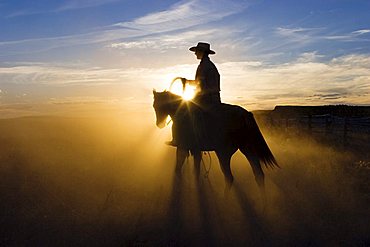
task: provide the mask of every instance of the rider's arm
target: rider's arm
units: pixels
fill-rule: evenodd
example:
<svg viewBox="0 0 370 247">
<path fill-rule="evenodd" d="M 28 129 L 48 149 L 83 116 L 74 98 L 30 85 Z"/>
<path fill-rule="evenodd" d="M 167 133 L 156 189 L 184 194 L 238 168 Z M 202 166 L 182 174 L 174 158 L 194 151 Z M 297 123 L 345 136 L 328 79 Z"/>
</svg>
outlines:
<svg viewBox="0 0 370 247">
<path fill-rule="evenodd" d="M 185 78 L 181 78 L 183 85 L 187 84 L 197 86 L 199 85 L 199 81 L 197 80 L 189 80 Z"/>
</svg>

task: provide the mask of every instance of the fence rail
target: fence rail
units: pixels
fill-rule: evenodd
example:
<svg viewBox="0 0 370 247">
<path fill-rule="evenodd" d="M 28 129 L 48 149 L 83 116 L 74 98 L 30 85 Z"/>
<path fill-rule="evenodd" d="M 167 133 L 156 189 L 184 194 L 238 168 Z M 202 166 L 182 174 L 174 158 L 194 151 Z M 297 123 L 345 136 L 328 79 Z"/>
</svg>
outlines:
<svg viewBox="0 0 370 247">
<path fill-rule="evenodd" d="M 269 122 L 270 122 L 271 127 L 283 127 L 287 128 L 300 127 L 305 127 L 308 129 L 321 129 L 319 130 L 325 129 L 329 130 L 330 129 L 334 129 L 346 131 L 357 131 L 370 132 L 370 117 L 341 117 L 335 116 L 328 114 L 323 115 L 319 115 L 305 116 L 294 118 L 286 118 L 280 117 L 275 119 L 271 117 Z"/>
<path fill-rule="evenodd" d="M 312 136 L 326 139 L 335 144 L 352 145 L 360 149 L 367 148 L 370 150 L 370 117 L 341 117 L 329 114 L 325 114 L 323 115 L 312 115 L 296 117 L 274 117 L 270 115 L 264 121 L 267 125 L 268 128 L 284 130 L 287 133 L 292 135 L 297 134 L 307 133 Z"/>
</svg>

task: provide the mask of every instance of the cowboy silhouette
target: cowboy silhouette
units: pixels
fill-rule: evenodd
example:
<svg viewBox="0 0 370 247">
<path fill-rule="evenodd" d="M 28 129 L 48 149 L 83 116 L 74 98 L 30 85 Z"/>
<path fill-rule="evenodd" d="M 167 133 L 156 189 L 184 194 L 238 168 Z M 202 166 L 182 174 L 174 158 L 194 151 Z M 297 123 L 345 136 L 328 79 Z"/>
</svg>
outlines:
<svg viewBox="0 0 370 247">
<path fill-rule="evenodd" d="M 216 105 L 221 103 L 220 96 L 220 75 L 214 63 L 210 60 L 209 56 L 216 53 L 210 49 L 210 44 L 202 42 L 200 42 L 195 46 L 190 48 L 189 50 L 194 52 L 198 60 L 201 60 L 196 72 L 195 80 L 188 80 L 185 78 L 181 78 L 184 85 L 187 83 L 197 86 L 199 90 L 193 101 L 199 105 L 205 108 Z"/>
<path fill-rule="evenodd" d="M 193 120 L 194 126 L 199 132 L 205 132 L 200 129 L 205 129 L 204 122 L 205 122 L 203 116 L 205 112 L 213 110 L 221 104 L 220 93 L 220 75 L 214 63 L 210 60 L 209 56 L 216 53 L 210 49 L 210 43 L 200 42 L 195 46 L 188 49 L 195 53 L 197 59 L 201 60 L 196 72 L 195 80 L 189 80 L 185 78 L 181 78 L 182 84 L 185 89 L 186 84 L 193 85 L 197 88 L 197 93 L 192 101 L 197 107 L 192 107 L 190 113 Z M 186 131 L 183 129 L 179 129 L 180 126 L 174 124 L 172 128 L 173 140 L 166 143 L 169 145 L 178 146 L 178 142 L 177 137 L 180 131 Z"/>
<path fill-rule="evenodd" d="M 225 177 L 226 185 L 226 189 L 230 189 L 234 179 L 231 170 L 230 165 L 231 157 L 238 149 L 244 154 L 250 163 L 257 183 L 263 193 L 264 190 L 264 174 L 261 165 L 262 161 L 266 167 L 279 167 L 258 126 L 252 113 L 241 107 L 236 105 L 221 103 L 220 96 L 220 76 L 215 66 L 209 59 L 209 54 L 216 54 L 210 48 L 208 43 L 199 42 L 196 47 L 191 47 L 189 50 L 195 52 L 197 59 L 201 60 L 196 73 L 195 80 L 188 80 L 185 78 L 181 78 L 184 87 L 188 84 L 192 84 L 197 86 L 199 90 L 194 99 L 186 102 L 182 97 L 166 90 L 162 92 L 153 91 L 154 100 L 153 105 L 156 115 L 156 124 L 160 129 L 165 126 L 166 119 L 169 115 L 173 121 L 172 129 L 173 141 L 166 143 L 176 147 L 176 164 L 175 173 L 178 178 L 181 174 L 182 165 L 189 153 L 194 157 L 195 174 L 199 179 L 202 151 L 215 151 L 220 163 L 221 169 Z M 175 77 L 176 80 L 181 77 Z"/>
</svg>

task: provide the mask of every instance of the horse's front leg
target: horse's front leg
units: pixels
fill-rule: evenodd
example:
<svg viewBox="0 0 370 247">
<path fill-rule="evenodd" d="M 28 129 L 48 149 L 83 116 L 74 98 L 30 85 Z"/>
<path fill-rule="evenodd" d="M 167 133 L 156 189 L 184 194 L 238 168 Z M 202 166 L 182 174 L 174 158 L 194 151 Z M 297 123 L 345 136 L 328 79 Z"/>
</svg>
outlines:
<svg viewBox="0 0 370 247">
<path fill-rule="evenodd" d="M 175 172 L 176 176 L 180 176 L 181 174 L 182 167 L 185 160 L 188 155 L 188 151 L 184 149 L 178 148 L 177 147 L 176 154 L 176 163 Z"/>
</svg>

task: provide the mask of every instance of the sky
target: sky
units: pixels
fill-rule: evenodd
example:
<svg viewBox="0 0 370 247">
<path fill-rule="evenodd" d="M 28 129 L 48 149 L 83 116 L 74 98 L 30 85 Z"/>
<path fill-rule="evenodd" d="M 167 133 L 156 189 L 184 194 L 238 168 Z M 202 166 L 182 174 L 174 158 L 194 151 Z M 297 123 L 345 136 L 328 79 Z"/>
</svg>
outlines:
<svg viewBox="0 0 370 247">
<path fill-rule="evenodd" d="M 241 105 L 249 110 L 272 109 L 277 105 L 320 105 L 337 104 L 370 105 L 370 0 L 309 0 L 305 1 L 281 0 L 221 0 L 155 1 L 133 0 L 14 0 L 10 1 L 0 0 L 0 111 L 3 115 L 40 113 L 57 105 L 94 104 L 109 104 L 122 108 L 152 111 L 152 89 L 163 90 L 168 88 L 172 78 L 178 76 L 193 79 L 199 62 L 188 49 L 200 41 L 209 43 L 216 54 L 211 56 L 221 75 L 221 97 L 224 102 Z"/>
</svg>

